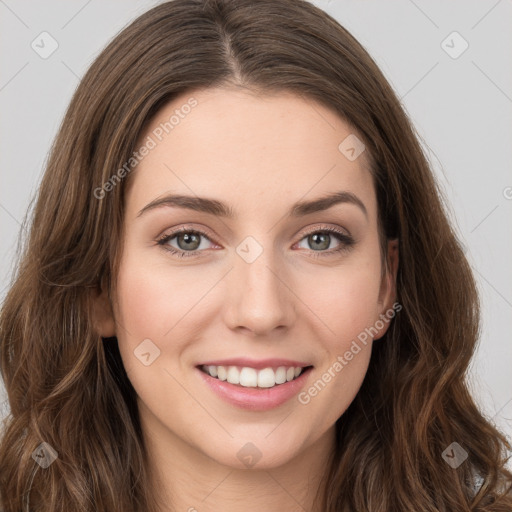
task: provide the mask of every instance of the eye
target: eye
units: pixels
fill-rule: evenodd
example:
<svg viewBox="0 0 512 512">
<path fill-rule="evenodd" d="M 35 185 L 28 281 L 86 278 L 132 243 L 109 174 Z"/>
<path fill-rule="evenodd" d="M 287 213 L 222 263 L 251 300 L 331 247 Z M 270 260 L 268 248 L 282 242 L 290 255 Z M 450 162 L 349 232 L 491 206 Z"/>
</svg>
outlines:
<svg viewBox="0 0 512 512">
<path fill-rule="evenodd" d="M 327 257 L 347 251 L 354 245 L 355 241 L 351 236 L 336 228 L 328 227 L 309 232 L 300 240 L 299 245 L 304 239 L 307 245 L 312 248 L 312 257 Z M 337 247 L 326 251 L 329 247 L 333 238 L 338 240 L 339 243 Z"/>
<path fill-rule="evenodd" d="M 349 235 L 338 229 L 330 227 L 327 227 L 308 232 L 298 243 L 299 245 L 304 239 L 311 248 L 310 252 L 313 257 L 327 257 L 347 251 L 355 244 L 355 240 Z M 203 238 L 211 242 L 208 234 L 200 230 L 193 229 L 183 226 L 173 231 L 172 233 L 164 235 L 156 242 L 165 250 L 178 257 L 195 257 L 200 255 L 203 250 L 209 248 L 204 246 L 201 239 Z M 338 240 L 338 246 L 333 249 L 327 250 L 331 244 L 333 238 Z M 177 246 L 172 245 L 171 242 L 175 242 Z"/>
<path fill-rule="evenodd" d="M 210 240 L 205 232 L 194 230 L 182 227 L 169 234 L 167 234 L 160 238 L 157 243 L 163 247 L 166 250 L 179 257 L 183 257 L 196 256 L 199 249 L 204 249 L 206 248 L 201 246 L 201 236 L 207 240 Z M 173 247 L 170 243 L 173 239 L 179 247 Z"/>
</svg>

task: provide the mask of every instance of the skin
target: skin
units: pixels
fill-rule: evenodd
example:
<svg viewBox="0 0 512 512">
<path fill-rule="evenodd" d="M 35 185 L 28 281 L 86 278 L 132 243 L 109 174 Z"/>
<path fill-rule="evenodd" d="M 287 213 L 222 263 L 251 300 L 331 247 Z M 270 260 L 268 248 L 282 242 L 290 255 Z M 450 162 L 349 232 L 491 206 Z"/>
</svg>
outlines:
<svg viewBox="0 0 512 512">
<path fill-rule="evenodd" d="M 338 150 L 338 144 L 355 131 L 334 112 L 313 101 L 292 94 L 258 95 L 242 90 L 222 88 L 188 92 L 168 103 L 153 119 L 140 142 L 193 96 L 199 103 L 139 164 L 127 188 L 123 248 L 112 306 L 104 290 L 97 298 L 96 324 L 101 336 L 117 336 L 123 362 L 137 395 L 141 421 L 150 456 L 151 469 L 164 490 L 162 511 L 239 511 L 241 502 L 245 512 L 295 510 L 320 511 L 320 503 L 313 501 L 328 457 L 334 449 L 335 424 L 356 396 L 366 374 L 371 353 L 371 339 L 306 406 L 295 398 L 267 412 L 244 411 L 219 399 L 202 381 L 194 366 L 205 360 L 242 356 L 254 358 L 281 357 L 305 361 L 315 366 L 304 389 L 308 388 L 349 349 L 353 340 L 394 305 L 398 255 L 396 241 L 389 242 L 387 257 L 389 271 L 382 277 L 375 191 L 364 152 L 352 162 Z M 228 204 L 237 213 L 232 220 L 179 207 L 155 208 L 138 217 L 138 211 L 155 199 L 171 192 L 220 200 Z M 311 200 L 339 190 L 351 191 L 366 205 L 367 217 L 355 204 L 345 203 L 297 219 L 286 215 L 295 201 Z M 182 225 L 209 233 L 191 258 L 179 258 L 155 243 L 161 236 Z M 314 255 L 343 245 L 334 235 L 316 244 L 308 234 L 336 226 L 357 241 L 348 250 L 315 259 Z M 248 235 L 259 242 L 264 252 L 252 263 L 247 263 L 235 250 Z M 133 352 L 142 341 L 149 338 L 161 353 L 149 366 L 143 365 Z M 256 465 L 248 468 L 236 454 L 249 441 L 262 453 Z M 191 247 L 180 236 L 167 243 L 176 249 Z M 390 325 L 388 321 L 373 339 L 379 339 Z"/>
</svg>

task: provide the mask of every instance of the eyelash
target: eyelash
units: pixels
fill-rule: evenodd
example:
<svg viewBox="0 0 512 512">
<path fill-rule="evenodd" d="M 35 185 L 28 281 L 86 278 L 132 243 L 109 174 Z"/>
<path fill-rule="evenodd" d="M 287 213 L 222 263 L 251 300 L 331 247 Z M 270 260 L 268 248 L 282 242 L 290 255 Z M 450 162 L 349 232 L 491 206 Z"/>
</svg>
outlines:
<svg viewBox="0 0 512 512">
<path fill-rule="evenodd" d="M 355 240 L 350 236 L 335 228 L 329 227 L 317 229 L 306 233 L 298 242 L 313 234 L 328 234 L 335 235 L 341 243 L 338 248 L 325 251 L 311 251 L 314 258 L 319 258 L 332 256 L 336 254 L 340 254 L 344 252 L 348 252 L 355 243 Z M 196 257 L 197 253 L 203 251 L 182 251 L 167 245 L 168 242 L 179 234 L 186 233 L 204 236 L 206 238 L 211 241 L 207 233 L 199 230 L 191 229 L 186 227 L 182 227 L 169 234 L 165 234 L 157 240 L 157 244 L 165 250 L 178 257 Z"/>
</svg>

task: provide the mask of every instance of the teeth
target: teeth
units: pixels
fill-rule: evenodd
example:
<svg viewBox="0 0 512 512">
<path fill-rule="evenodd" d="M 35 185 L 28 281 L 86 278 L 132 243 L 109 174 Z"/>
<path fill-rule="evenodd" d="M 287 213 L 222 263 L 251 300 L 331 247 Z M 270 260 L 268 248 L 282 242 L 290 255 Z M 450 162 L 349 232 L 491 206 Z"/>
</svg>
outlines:
<svg viewBox="0 0 512 512">
<path fill-rule="evenodd" d="M 258 387 L 263 388 L 269 388 L 275 386 L 275 371 L 271 368 L 266 368 L 258 371 Z"/>
<path fill-rule="evenodd" d="M 230 383 L 235 384 L 239 384 L 240 382 L 240 373 L 236 367 L 232 366 L 228 367 L 227 374 L 227 381 Z"/>
<path fill-rule="evenodd" d="M 287 382 L 287 375 L 286 368 L 284 367 L 278 367 L 275 374 L 275 383 L 277 384 L 281 384 Z"/>
<path fill-rule="evenodd" d="M 247 387 L 254 387 L 258 386 L 258 373 L 254 368 L 244 367 L 240 372 L 239 378 L 239 382 L 242 386 Z M 237 371 L 236 367 L 233 368 Z"/>
<path fill-rule="evenodd" d="M 225 381 L 227 378 L 227 372 L 225 368 L 226 367 L 220 366 L 215 368 L 217 368 L 218 377 L 221 381 Z M 212 368 L 212 366 L 208 367 L 211 368 Z M 210 375 L 212 375 L 210 371 Z"/>
<path fill-rule="evenodd" d="M 222 381 L 226 381 L 232 384 L 237 384 L 246 387 L 270 388 L 295 379 L 302 373 L 303 367 L 286 367 L 282 366 L 275 368 L 266 368 L 259 371 L 253 368 L 247 367 L 227 366 L 229 367 L 212 365 L 204 366 L 200 368 L 211 376 L 217 378 Z"/>
</svg>

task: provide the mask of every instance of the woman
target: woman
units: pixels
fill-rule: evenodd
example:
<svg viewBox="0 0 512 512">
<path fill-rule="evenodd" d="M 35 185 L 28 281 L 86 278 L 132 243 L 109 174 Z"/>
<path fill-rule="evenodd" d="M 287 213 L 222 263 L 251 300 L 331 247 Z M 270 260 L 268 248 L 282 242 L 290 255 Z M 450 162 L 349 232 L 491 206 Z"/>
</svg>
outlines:
<svg viewBox="0 0 512 512">
<path fill-rule="evenodd" d="M 212 511 L 217 510 L 398 511 L 510 511 L 512 475 L 504 467 L 508 441 L 480 413 L 463 380 L 479 334 L 478 298 L 469 265 L 449 223 L 432 174 L 412 128 L 395 95 L 374 62 L 354 38 L 329 16 L 305 1 L 173 0 L 151 9 L 122 31 L 96 59 L 75 93 L 54 144 L 39 193 L 27 246 L 0 316 L 2 371 L 12 410 L 0 445 L 0 500 L 5 511 Z"/>
</svg>

